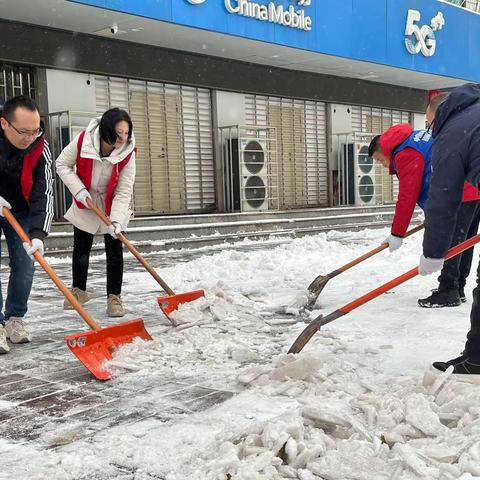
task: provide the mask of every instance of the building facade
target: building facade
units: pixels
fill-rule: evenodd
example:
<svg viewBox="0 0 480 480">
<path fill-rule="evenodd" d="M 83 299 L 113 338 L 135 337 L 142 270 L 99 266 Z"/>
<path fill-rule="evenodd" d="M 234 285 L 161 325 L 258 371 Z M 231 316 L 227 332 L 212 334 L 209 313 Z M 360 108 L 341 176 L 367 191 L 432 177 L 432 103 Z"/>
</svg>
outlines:
<svg viewBox="0 0 480 480">
<path fill-rule="evenodd" d="M 394 124 L 409 122 L 416 128 L 423 128 L 428 91 L 452 87 L 468 81 L 480 82 L 480 17 L 473 7 L 436 0 L 270 0 L 77 0 L 38 0 L 33 10 L 28 0 L 18 0 L 2 6 L 0 66 L 0 96 L 6 98 L 19 93 L 31 94 L 39 101 L 55 154 L 96 116 L 114 105 L 128 110 L 133 120 L 138 152 L 134 205 L 136 215 L 293 209 L 339 205 L 378 205 L 395 201 L 396 183 L 365 154 L 371 137 Z M 70 200 L 61 183 L 57 183 L 56 210 L 60 219 Z"/>
</svg>

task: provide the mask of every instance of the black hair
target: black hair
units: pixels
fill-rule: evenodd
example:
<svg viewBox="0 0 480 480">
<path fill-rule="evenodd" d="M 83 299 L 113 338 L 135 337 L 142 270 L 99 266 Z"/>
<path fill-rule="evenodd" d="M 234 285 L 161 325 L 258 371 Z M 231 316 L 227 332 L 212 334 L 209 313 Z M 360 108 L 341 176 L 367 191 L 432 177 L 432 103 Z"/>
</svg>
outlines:
<svg viewBox="0 0 480 480">
<path fill-rule="evenodd" d="M 2 115 L 6 120 L 11 121 L 13 120 L 15 112 L 18 108 L 23 108 L 28 110 L 32 112 L 40 112 L 37 103 L 31 98 L 27 96 L 21 95 L 11 98 L 4 103 L 2 110 L 3 110 Z"/>
<path fill-rule="evenodd" d="M 132 136 L 133 130 L 133 125 L 130 117 L 128 113 L 124 110 L 117 108 L 113 108 L 106 111 L 102 116 L 100 121 L 99 128 L 100 138 L 108 144 L 113 145 L 117 140 L 116 126 L 119 122 L 124 121 L 128 123 L 129 127 L 128 140 L 130 140 Z"/>
<path fill-rule="evenodd" d="M 376 135 L 371 141 L 371 142 L 368 149 L 368 153 L 369 157 L 372 157 L 375 152 L 381 150 L 380 141 L 381 135 Z"/>
</svg>

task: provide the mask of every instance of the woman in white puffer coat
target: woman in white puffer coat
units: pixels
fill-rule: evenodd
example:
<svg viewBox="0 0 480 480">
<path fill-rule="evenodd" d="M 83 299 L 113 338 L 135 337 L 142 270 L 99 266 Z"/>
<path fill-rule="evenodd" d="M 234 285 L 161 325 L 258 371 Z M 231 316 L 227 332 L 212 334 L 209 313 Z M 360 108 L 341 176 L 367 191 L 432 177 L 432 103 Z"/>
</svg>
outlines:
<svg viewBox="0 0 480 480">
<path fill-rule="evenodd" d="M 82 305 L 91 298 L 86 290 L 90 254 L 95 234 L 104 234 L 105 247 L 107 263 L 107 315 L 111 317 L 122 317 L 125 313 L 121 298 L 121 290 L 123 279 L 123 253 L 121 241 L 117 239 L 117 234 L 126 230 L 132 212 L 130 208 L 135 176 L 135 145 L 132 122 L 127 112 L 116 107 L 105 112 L 101 118 L 93 119 L 86 130 L 80 133 L 61 153 L 56 162 L 57 173 L 74 198 L 71 206 L 64 217 L 74 225 L 74 241 L 72 263 L 72 293 Z M 114 225 L 107 228 L 94 212 L 88 207 L 87 198 L 91 199 L 95 205 L 108 214 Z M 64 309 L 72 309 L 70 303 L 65 299 Z"/>
</svg>

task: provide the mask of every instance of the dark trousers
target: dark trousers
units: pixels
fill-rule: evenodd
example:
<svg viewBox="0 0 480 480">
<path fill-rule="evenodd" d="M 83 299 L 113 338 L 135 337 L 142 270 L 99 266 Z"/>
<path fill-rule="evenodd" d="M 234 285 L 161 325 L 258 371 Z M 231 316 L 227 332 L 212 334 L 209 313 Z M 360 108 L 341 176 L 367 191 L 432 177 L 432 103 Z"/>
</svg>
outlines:
<svg viewBox="0 0 480 480">
<path fill-rule="evenodd" d="M 473 291 L 473 302 L 470 315 L 471 328 L 467 336 L 467 340 L 464 353 L 467 356 L 472 358 L 478 362 L 480 359 L 480 262 L 477 271 L 477 283 L 476 287 Z"/>
<path fill-rule="evenodd" d="M 438 278 L 439 284 L 439 291 L 443 291 L 453 289 L 464 288 L 471 268 L 474 248 L 473 247 L 445 262 L 440 275 Z M 452 239 L 451 247 L 455 246 L 469 238 L 477 234 L 480 221 L 480 200 L 477 200 L 463 203 L 458 211 L 455 229 Z"/>
<path fill-rule="evenodd" d="M 7 295 L 5 305 L 5 310 L 3 313 L 3 308 L 4 304 L 1 285 L 0 286 L 0 324 L 2 324 L 11 317 L 24 317 L 27 311 L 27 305 L 31 290 L 34 274 L 34 263 L 28 255 L 23 247 L 23 243 L 9 223 L 4 217 L 0 216 L 0 235 L 2 230 L 7 244 L 9 259 L 10 272 L 7 290 Z M 28 231 L 29 217 L 29 212 L 26 211 L 13 214 L 24 230 Z"/>
<path fill-rule="evenodd" d="M 85 291 L 86 289 L 89 264 L 89 259 L 94 237 L 94 235 L 74 227 L 74 242 L 72 268 L 73 286 Z M 107 295 L 113 294 L 120 296 L 123 279 L 123 252 L 121 240 L 115 239 L 110 234 L 105 234 L 104 237 L 107 265 Z"/>
</svg>

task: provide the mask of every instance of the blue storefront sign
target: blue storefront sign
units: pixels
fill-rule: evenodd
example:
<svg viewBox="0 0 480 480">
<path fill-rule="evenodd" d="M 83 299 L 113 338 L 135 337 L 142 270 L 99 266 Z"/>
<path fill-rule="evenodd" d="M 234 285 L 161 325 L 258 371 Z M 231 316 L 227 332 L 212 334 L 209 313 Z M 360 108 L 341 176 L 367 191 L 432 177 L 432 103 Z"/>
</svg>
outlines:
<svg viewBox="0 0 480 480">
<path fill-rule="evenodd" d="M 68 0 L 88 5 L 177 24 L 310 51 L 450 77 L 480 82 L 480 16 L 442 1 L 426 0 L 184 0 Z"/>
</svg>

